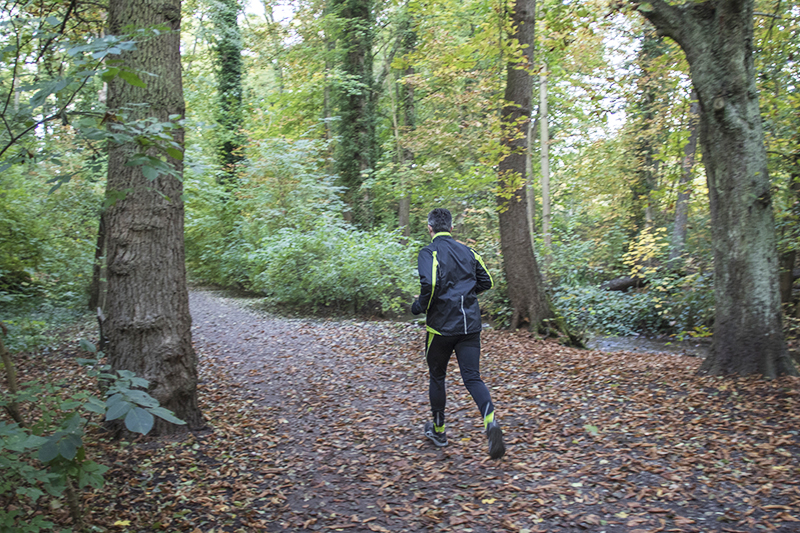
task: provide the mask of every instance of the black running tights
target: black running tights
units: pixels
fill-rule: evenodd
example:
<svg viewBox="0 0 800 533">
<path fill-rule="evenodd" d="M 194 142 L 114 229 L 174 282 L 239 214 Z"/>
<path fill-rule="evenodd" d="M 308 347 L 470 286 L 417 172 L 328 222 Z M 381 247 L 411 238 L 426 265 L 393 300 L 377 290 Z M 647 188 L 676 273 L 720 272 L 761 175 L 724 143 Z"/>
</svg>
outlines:
<svg viewBox="0 0 800 533">
<path fill-rule="evenodd" d="M 489 390 L 480 377 L 480 332 L 471 334 L 454 336 L 442 336 L 427 332 L 426 345 L 426 358 L 430 373 L 429 392 L 430 401 L 434 424 L 438 426 L 444 426 L 446 401 L 446 391 L 445 380 L 447 367 L 453 351 L 455 352 L 464 384 L 475 402 L 483 419 L 494 410 Z"/>
</svg>

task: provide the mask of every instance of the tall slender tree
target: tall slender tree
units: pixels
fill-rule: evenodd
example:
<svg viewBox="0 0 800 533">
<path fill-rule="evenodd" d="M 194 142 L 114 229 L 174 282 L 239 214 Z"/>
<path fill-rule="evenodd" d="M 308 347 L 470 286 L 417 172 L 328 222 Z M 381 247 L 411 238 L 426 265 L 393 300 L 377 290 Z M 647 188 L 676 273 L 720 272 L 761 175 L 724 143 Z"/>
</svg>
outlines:
<svg viewBox="0 0 800 533">
<path fill-rule="evenodd" d="M 332 0 L 333 9 L 338 18 L 339 28 L 337 43 L 339 59 L 340 77 L 336 85 L 336 107 L 338 111 L 338 141 L 336 157 L 336 170 L 345 189 L 345 199 L 350 208 L 350 214 L 354 223 L 363 227 L 371 227 L 373 217 L 369 192 L 362 190 L 365 176 L 373 171 L 375 159 L 375 105 L 373 75 L 373 55 L 374 25 L 371 0 Z"/>
<path fill-rule="evenodd" d="M 711 210 L 715 273 L 715 310 L 714 339 L 710 355 L 701 366 L 701 371 L 713 374 L 761 374 L 767 377 L 798 373 L 788 355 L 783 333 L 778 283 L 778 262 L 771 192 L 755 76 L 753 45 L 753 0 L 713 0 L 676 4 L 662 0 L 632 1 L 660 33 L 675 40 L 686 55 L 700 106 L 700 140 L 707 177 Z"/>
<path fill-rule="evenodd" d="M 556 316 L 547 293 L 534 251 L 529 231 L 527 200 L 525 195 L 526 173 L 526 155 L 528 148 L 528 124 L 531 119 L 534 81 L 533 64 L 535 25 L 535 0 L 516 0 L 511 16 L 513 29 L 512 39 L 520 46 L 521 55 L 512 57 L 506 68 L 505 105 L 502 110 L 502 144 L 506 152 L 499 165 L 499 192 L 497 197 L 501 245 L 508 292 L 513 308 L 510 326 L 513 330 L 526 323 L 533 329 L 540 330 L 550 328 L 567 333 L 562 321 L 555 320 Z"/>
<path fill-rule="evenodd" d="M 636 178 L 632 188 L 634 203 L 638 208 L 635 214 L 635 224 L 639 230 L 646 228 L 652 229 L 655 223 L 654 216 L 654 202 L 653 195 L 658 185 L 659 162 L 658 153 L 664 144 L 664 132 L 659 123 L 660 119 L 658 107 L 658 102 L 665 91 L 662 80 L 654 65 L 665 53 L 665 46 L 662 39 L 651 25 L 646 24 L 636 62 L 639 72 L 636 82 L 637 87 L 636 100 L 633 106 L 633 118 L 635 133 Z"/>
<path fill-rule="evenodd" d="M 549 254 L 551 246 L 551 218 L 549 148 L 550 143 L 549 136 L 548 104 L 547 81 L 547 66 L 546 62 L 542 62 L 542 70 L 539 77 L 539 93 L 540 157 L 542 201 L 542 232 L 545 245 L 545 254 Z"/>
<path fill-rule="evenodd" d="M 684 156 L 681 161 L 681 175 L 679 180 L 675 211 L 675 220 L 671 242 L 669 260 L 672 265 L 676 265 L 684 251 L 688 229 L 688 217 L 691 192 L 691 182 L 693 178 L 693 171 L 698 139 L 698 128 L 699 104 L 696 97 L 696 93 L 692 91 L 687 123 L 687 129 L 689 134 L 687 143 L 684 148 Z"/>
<path fill-rule="evenodd" d="M 153 179 L 145 177 L 142 166 L 130 165 L 131 157 L 141 149 L 135 143 L 111 146 L 109 153 L 107 188 L 110 196 L 119 199 L 106 211 L 108 283 L 103 334 L 107 340 L 106 353 L 113 370 L 129 370 L 150 381 L 150 394 L 186 422 L 188 426 L 177 426 L 157 418 L 153 430 L 155 434 L 166 434 L 202 426 L 203 418 L 197 403 L 197 357 L 193 349 L 184 260 L 184 215 L 182 173 L 182 159 L 168 158 L 173 174 L 161 174 Z M 139 120 L 163 125 L 184 114 L 180 56 L 181 0 L 111 0 L 109 4 L 109 33 L 119 36 L 133 28 L 146 34 L 135 49 L 122 55 L 127 69 L 148 74 L 145 87 L 129 84 L 118 78 L 109 82 L 108 117 L 127 115 L 128 120 Z M 183 129 L 172 129 L 174 141 L 183 145 Z M 156 26 L 167 27 L 170 31 L 148 32 Z"/>
<path fill-rule="evenodd" d="M 397 135 L 398 140 L 396 148 L 401 178 L 401 188 L 398 206 L 398 225 L 406 239 L 410 234 L 410 217 L 411 199 L 410 184 L 401 176 L 406 176 L 414 163 L 414 152 L 402 140 L 405 135 Z M 415 72 L 413 64 L 408 62 L 400 73 L 400 80 L 395 84 L 399 103 L 399 110 L 396 114 L 402 117 L 402 125 L 398 124 L 396 128 L 407 135 L 414 130 L 416 123 L 416 110 L 414 88 L 414 84 L 402 82 L 402 77 L 412 77 Z M 410 12 L 407 3 L 404 7 L 399 27 L 399 46 L 398 55 L 405 57 L 416 49 L 417 35 L 413 16 Z"/>
<path fill-rule="evenodd" d="M 223 180 L 229 188 L 234 186 L 237 165 L 244 159 L 241 151 L 244 141 L 241 131 L 243 118 L 242 109 L 242 40 L 238 22 L 238 16 L 241 10 L 240 0 L 217 0 L 211 5 L 212 13 L 211 18 L 215 27 L 215 38 L 214 42 L 218 101 L 217 120 L 222 129 L 217 136 L 219 157 L 222 165 Z"/>
</svg>

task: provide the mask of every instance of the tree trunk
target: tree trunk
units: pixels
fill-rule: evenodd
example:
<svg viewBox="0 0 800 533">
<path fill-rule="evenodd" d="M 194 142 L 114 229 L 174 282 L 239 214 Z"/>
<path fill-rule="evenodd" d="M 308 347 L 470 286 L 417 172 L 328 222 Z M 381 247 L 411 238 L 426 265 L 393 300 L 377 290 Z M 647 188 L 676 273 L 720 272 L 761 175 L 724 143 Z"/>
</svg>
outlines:
<svg viewBox="0 0 800 533">
<path fill-rule="evenodd" d="M 691 102 L 689 111 L 688 122 L 689 139 L 684 149 L 684 155 L 681 165 L 682 174 L 679 183 L 675 211 L 675 218 L 669 258 L 670 264 L 675 265 L 683 254 L 687 237 L 689 203 L 691 194 L 691 186 L 698 136 L 699 105 L 695 91 L 693 90 L 690 97 Z"/>
<path fill-rule="evenodd" d="M 787 250 L 780 254 L 780 267 L 779 280 L 781 300 L 781 304 L 791 304 L 793 301 L 793 290 L 795 277 L 794 270 L 797 255 L 797 251 L 793 248 Z M 791 158 L 793 162 L 790 172 L 788 192 L 792 202 L 796 205 L 800 205 L 800 151 L 796 151 Z M 782 231 L 791 231 L 784 226 Z M 782 238 L 788 237 L 783 234 Z M 800 305 L 797 310 L 800 311 Z"/>
<path fill-rule="evenodd" d="M 549 256 L 551 247 L 551 216 L 550 193 L 549 150 L 549 134 L 548 111 L 547 88 L 547 65 L 543 62 L 540 77 L 539 91 L 540 101 L 540 117 L 541 167 L 542 205 L 542 230 L 545 247 L 545 254 Z"/>
<path fill-rule="evenodd" d="M 410 236 L 411 185 L 405 177 L 409 175 L 414 165 L 415 155 L 413 151 L 406 147 L 402 141 L 403 135 L 398 135 L 399 142 L 397 148 L 400 159 L 401 177 L 401 196 L 398 207 L 398 223 L 403 235 L 407 240 Z M 416 127 L 416 107 L 414 85 L 409 83 L 398 83 L 396 88 L 400 95 L 399 101 L 403 119 L 403 133 L 410 134 Z M 403 21 L 400 25 L 400 41 L 399 54 L 402 58 L 413 52 L 417 45 L 417 35 L 413 16 L 406 5 Z M 410 77 L 416 73 L 410 63 L 403 73 L 403 77 Z"/>
<path fill-rule="evenodd" d="M 535 242 L 536 225 L 535 221 L 536 215 L 535 184 L 533 177 L 533 154 L 532 150 L 533 142 L 533 137 L 537 121 L 531 120 L 528 125 L 527 134 L 526 167 L 525 165 L 527 179 L 526 181 L 525 194 L 528 212 L 528 221 L 529 231 L 533 246 Z"/>
<path fill-rule="evenodd" d="M 781 300 L 781 304 L 791 304 L 793 300 L 794 272 L 794 268 L 796 256 L 796 250 L 790 250 L 780 254 L 780 274 L 779 281 Z"/>
<path fill-rule="evenodd" d="M 338 41 L 343 81 L 336 88 L 336 97 L 339 119 L 337 123 L 339 138 L 337 148 L 336 167 L 341 183 L 345 188 L 344 196 L 354 222 L 365 229 L 371 227 L 373 220 L 370 192 L 362 189 L 365 175 L 371 173 L 374 164 L 375 134 L 373 67 L 372 49 L 374 28 L 372 13 L 372 0 L 332 0 L 342 28 Z"/>
<path fill-rule="evenodd" d="M 656 107 L 660 94 L 664 92 L 660 77 L 654 69 L 654 65 L 664 53 L 664 45 L 662 37 L 658 36 L 654 28 L 648 27 L 644 32 L 641 47 L 636 60 L 640 73 L 636 82 L 638 99 L 634 105 L 634 120 L 636 125 L 637 179 L 633 188 L 634 202 L 641 210 L 636 217 L 639 222 L 637 226 L 639 231 L 646 229 L 652 230 L 655 224 L 655 212 L 653 194 L 658 187 L 658 172 L 659 162 L 657 156 L 660 147 L 664 145 L 662 130 L 658 124 L 658 111 Z"/>
<path fill-rule="evenodd" d="M 217 117 L 221 130 L 217 136 L 217 148 L 222 168 L 221 182 L 229 192 L 236 188 L 237 167 L 243 159 L 241 151 L 244 141 L 240 131 L 242 124 L 242 41 L 238 23 L 240 7 L 238 0 L 220 0 L 212 10 L 212 18 L 215 28 L 215 61 L 217 80 L 217 96 L 218 100 Z"/>
<path fill-rule="evenodd" d="M 149 393 L 165 407 L 187 422 L 187 426 L 177 426 L 156 418 L 153 434 L 167 434 L 202 427 L 203 418 L 197 404 L 197 358 L 193 349 L 184 260 L 184 226 L 183 185 L 179 179 L 163 174 L 151 181 L 145 178 L 141 166 L 126 166 L 130 156 L 136 152 L 136 145 L 112 145 L 109 152 L 107 189 L 112 193 L 125 193 L 123 197 L 106 211 L 108 282 L 104 327 L 109 362 L 114 370 L 129 370 L 150 381 Z M 109 28 L 111 34 L 121 35 L 126 27 L 145 28 L 163 24 L 172 30 L 137 42 L 137 50 L 122 55 L 127 66 L 137 72 L 149 72 L 155 75 L 146 77 L 147 88 L 136 87 L 116 78 L 109 85 L 109 113 L 121 115 L 126 109 L 138 119 L 153 118 L 160 122 L 168 122 L 170 116 L 184 116 L 184 106 L 180 59 L 180 0 L 111 0 L 109 7 Z M 182 176 L 183 162 L 169 158 L 169 163 Z M 174 140 L 183 145 L 183 130 L 175 130 Z"/>
<path fill-rule="evenodd" d="M 104 261 L 106 233 L 104 218 L 104 212 L 101 212 L 98 226 L 98 230 L 90 291 L 88 307 L 90 311 L 97 312 L 99 308 L 103 308 L 103 297 L 105 290 L 105 284 L 103 280 L 105 265 Z"/>
<path fill-rule="evenodd" d="M 737 374 L 741 375 L 760 374 L 770 378 L 785 374 L 798 375 L 788 354 L 782 328 L 778 281 L 778 263 L 772 203 L 753 59 L 753 0 L 712 0 L 675 6 L 660 0 L 651 0 L 641 6 L 643 14 L 664 34 L 674 39 L 685 52 L 700 105 L 700 139 L 707 176 L 711 212 L 715 270 L 715 320 L 712 350 L 699 371 L 719 375 Z"/>
<path fill-rule="evenodd" d="M 563 321 L 557 321 L 543 282 L 529 234 L 527 202 L 525 195 L 526 172 L 527 130 L 532 111 L 533 84 L 532 65 L 534 42 L 535 0 L 516 0 L 511 16 L 515 31 L 513 38 L 519 42 L 525 55 L 522 63 L 508 63 L 507 68 L 507 81 L 504 98 L 508 104 L 503 108 L 501 118 L 503 129 L 502 142 L 508 153 L 499 164 L 499 180 L 500 190 L 497 197 L 501 243 L 508 293 L 513 309 L 510 327 L 514 329 L 527 322 L 532 330 L 544 331 L 553 329 L 562 334 L 567 334 Z"/>
</svg>

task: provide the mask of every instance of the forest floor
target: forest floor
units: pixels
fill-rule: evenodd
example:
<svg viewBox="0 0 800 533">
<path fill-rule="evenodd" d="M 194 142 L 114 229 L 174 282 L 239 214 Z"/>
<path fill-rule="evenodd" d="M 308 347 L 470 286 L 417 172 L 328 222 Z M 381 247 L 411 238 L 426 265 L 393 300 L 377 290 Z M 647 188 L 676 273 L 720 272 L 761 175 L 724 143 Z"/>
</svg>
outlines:
<svg viewBox="0 0 800 533">
<path fill-rule="evenodd" d="M 97 438 L 88 453 L 110 467 L 103 490 L 85 493 L 88 523 L 98 531 L 138 532 L 167 531 L 202 533 L 276 531 L 412 532 L 419 531 L 490 532 L 707 532 L 800 531 L 800 379 L 725 379 L 695 375 L 701 360 L 685 356 L 576 350 L 525 333 L 483 332 L 482 374 L 492 393 L 507 446 L 506 456 L 498 461 L 489 460 L 481 419 L 452 361 L 448 378 L 448 447 L 437 448 L 421 434 L 428 416 L 427 372 L 423 356 L 423 327 L 410 323 L 308 320 L 277 318 L 259 310 L 257 300 L 232 297 L 222 291 L 196 290 L 191 293 L 194 344 L 200 360 L 199 400 L 209 429 L 170 439 L 141 438 L 129 443 Z M 44 367 L 51 376 L 76 374 L 74 359 L 54 356 L 24 360 L 19 372 L 33 374 Z M 65 519 L 65 509 L 47 510 L 51 517 Z"/>
</svg>

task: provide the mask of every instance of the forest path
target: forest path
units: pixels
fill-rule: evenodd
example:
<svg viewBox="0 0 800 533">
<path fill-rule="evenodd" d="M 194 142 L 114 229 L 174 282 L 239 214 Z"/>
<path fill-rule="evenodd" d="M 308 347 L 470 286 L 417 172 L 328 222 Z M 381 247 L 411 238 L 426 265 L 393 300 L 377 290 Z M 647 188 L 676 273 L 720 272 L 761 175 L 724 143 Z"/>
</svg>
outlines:
<svg viewBox="0 0 800 533">
<path fill-rule="evenodd" d="M 420 325 L 388 322 L 322 321 L 277 318 L 258 311 L 257 300 L 231 297 L 220 291 L 194 290 L 190 293 L 194 344 L 200 358 L 200 402 L 213 431 L 186 448 L 187 462 L 202 470 L 191 490 L 204 495 L 188 506 L 193 516 L 212 506 L 215 531 L 390 531 L 555 532 L 592 531 L 610 533 L 660 531 L 796 531 L 794 519 L 800 520 L 800 493 L 796 481 L 800 466 L 798 379 L 722 381 L 695 376 L 698 359 L 660 354 L 607 353 L 569 349 L 524 333 L 483 332 L 482 375 L 492 392 L 509 449 L 503 461 L 489 461 L 480 419 L 453 362 L 448 375 L 448 447 L 437 449 L 421 433 L 428 416 L 427 373 L 423 357 L 423 329 Z M 149 483 L 170 482 L 176 475 L 166 472 Z"/>
<path fill-rule="evenodd" d="M 411 517 L 412 509 L 397 512 L 407 516 L 396 529 L 390 509 L 408 500 L 441 502 L 431 489 L 446 490 L 438 463 L 443 456 L 461 463 L 469 483 L 478 464 L 488 462 L 479 414 L 460 383 L 456 365 L 451 366 L 449 380 L 448 427 L 463 429 L 449 432 L 451 444 L 444 454 L 422 436 L 422 424 L 428 419 L 427 370 L 423 357 L 424 329 L 418 325 L 386 322 L 325 321 L 279 318 L 257 311 L 257 300 L 226 297 L 224 291 L 193 291 L 190 295 L 194 344 L 201 357 L 201 364 L 226 371 L 255 415 L 259 408 L 266 413 L 278 439 L 272 444 L 266 472 L 282 479 L 281 495 L 288 507 L 280 517 L 281 528 L 312 528 L 320 520 L 327 527 L 344 523 L 349 530 L 357 526 L 367 531 L 424 529 L 429 520 L 422 516 Z M 422 478 L 435 477 L 439 483 L 429 484 Z M 257 430 L 261 420 L 252 420 Z"/>
</svg>

